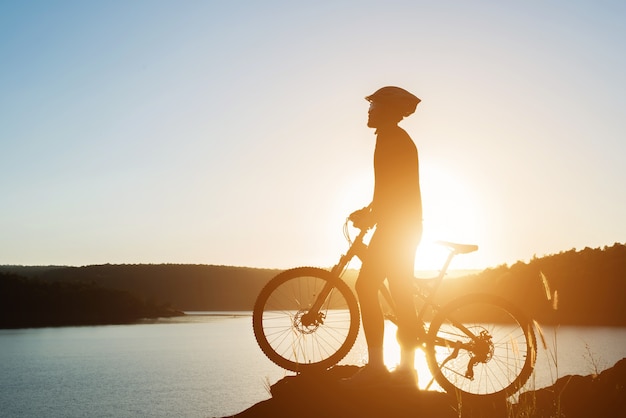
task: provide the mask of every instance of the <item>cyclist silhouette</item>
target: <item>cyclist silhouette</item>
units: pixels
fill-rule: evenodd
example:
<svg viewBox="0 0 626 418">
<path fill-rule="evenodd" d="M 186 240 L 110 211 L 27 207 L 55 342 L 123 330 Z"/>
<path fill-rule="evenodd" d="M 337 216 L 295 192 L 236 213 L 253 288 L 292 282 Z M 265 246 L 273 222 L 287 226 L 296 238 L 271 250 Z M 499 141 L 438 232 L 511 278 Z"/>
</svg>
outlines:
<svg viewBox="0 0 626 418">
<path fill-rule="evenodd" d="M 360 227 L 376 227 L 356 283 L 356 290 L 360 302 L 363 327 L 368 347 L 368 364 L 349 380 L 348 384 L 376 384 L 392 378 L 417 386 L 417 374 L 414 367 L 414 359 L 417 340 L 421 330 L 417 328 L 417 317 L 414 307 L 412 293 L 415 253 L 422 236 L 422 207 L 419 180 L 419 168 L 417 148 L 408 133 L 397 125 L 400 121 L 414 112 L 421 99 L 401 88 L 387 85 L 366 98 L 370 103 L 367 126 L 376 129 L 376 143 L 374 155 L 374 166 L 375 184 L 372 202 L 366 207 L 351 213 L 350 220 Z M 400 364 L 391 374 L 384 364 L 383 355 L 384 317 L 378 296 L 379 288 L 387 278 L 396 309 L 398 324 L 398 340 L 401 350 Z"/>
</svg>

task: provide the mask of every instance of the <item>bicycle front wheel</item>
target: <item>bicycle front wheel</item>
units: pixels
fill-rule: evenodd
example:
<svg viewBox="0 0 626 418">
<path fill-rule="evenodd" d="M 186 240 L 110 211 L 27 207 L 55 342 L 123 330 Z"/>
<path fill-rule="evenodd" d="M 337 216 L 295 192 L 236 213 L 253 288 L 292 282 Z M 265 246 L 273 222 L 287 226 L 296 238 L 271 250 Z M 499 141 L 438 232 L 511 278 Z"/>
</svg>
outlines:
<svg viewBox="0 0 626 418">
<path fill-rule="evenodd" d="M 470 397 L 477 396 L 510 396 L 517 392 L 526 382 L 532 373 L 536 357 L 536 341 L 531 322 L 513 305 L 504 299 L 491 294 L 471 294 L 460 298 L 443 307 L 433 320 L 429 328 L 426 350 L 429 369 L 441 387 L 449 393 Z"/>
<path fill-rule="evenodd" d="M 310 369 L 326 369 L 336 364 L 349 352 L 357 337 L 360 319 L 357 301 L 347 284 L 326 270 L 310 267 L 301 267 L 282 272 L 267 283 L 260 293 L 255 304 L 253 314 L 253 328 L 256 339 L 260 347 L 269 359 L 279 366 L 289 370 L 299 372 Z M 310 310 L 314 304 L 321 306 L 314 312 Z M 326 293 L 324 300 L 317 300 Z"/>
</svg>

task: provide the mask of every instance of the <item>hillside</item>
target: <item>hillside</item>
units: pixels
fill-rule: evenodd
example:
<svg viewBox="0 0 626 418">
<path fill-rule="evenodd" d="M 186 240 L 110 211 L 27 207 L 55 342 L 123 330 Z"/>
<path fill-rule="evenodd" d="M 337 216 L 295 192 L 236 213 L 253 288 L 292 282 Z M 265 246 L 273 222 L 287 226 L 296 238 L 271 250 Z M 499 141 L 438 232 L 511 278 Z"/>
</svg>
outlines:
<svg viewBox="0 0 626 418">
<path fill-rule="evenodd" d="M 447 296 L 472 291 L 484 291 L 500 295 L 514 302 L 530 316 L 545 324 L 564 324 L 626 326 L 626 245 L 617 243 L 610 247 L 592 249 L 586 248 L 580 251 L 572 250 L 534 259 L 527 263 L 519 262 L 509 267 L 505 265 L 485 270 L 479 274 L 446 282 L 444 290 Z"/>
<path fill-rule="evenodd" d="M 281 271 L 279 270 L 207 265 L 153 264 L 119 265 L 107 264 L 76 267 L 48 266 L 50 267 L 8 266 L 0 266 L 0 271 L 12 272 L 27 277 L 49 282 L 82 282 L 93 283 L 103 287 L 126 291 L 138 296 L 144 300 L 157 304 L 168 304 L 183 311 L 210 311 L 251 310 L 257 295 L 266 282 Z"/>
<path fill-rule="evenodd" d="M 563 324 L 626 326 L 626 245 L 617 243 L 610 247 L 567 251 L 531 260 L 527 263 L 519 262 L 511 266 L 503 265 L 468 276 L 444 281 L 441 296 L 442 301 L 470 292 L 487 292 L 501 295 L 515 303 L 529 315 L 542 323 Z M 158 265 L 107 265 L 77 267 L 49 266 L 0 266 L 0 272 L 10 272 L 47 282 L 71 282 L 92 283 L 105 288 L 127 291 L 154 305 L 170 304 L 175 309 L 186 311 L 212 311 L 251 310 L 257 295 L 266 282 L 281 271 L 279 270 L 225 266 L 164 264 Z M 354 280 L 355 272 L 348 272 L 346 279 L 351 285 Z"/>
<path fill-rule="evenodd" d="M 141 319 L 174 316 L 182 314 L 166 306 L 160 306 L 142 300 L 126 291 L 104 288 L 91 283 L 79 282 L 52 282 L 26 278 L 10 273 L 0 273 L 0 328 L 19 328 L 80 325 L 123 324 L 135 322 Z"/>
</svg>

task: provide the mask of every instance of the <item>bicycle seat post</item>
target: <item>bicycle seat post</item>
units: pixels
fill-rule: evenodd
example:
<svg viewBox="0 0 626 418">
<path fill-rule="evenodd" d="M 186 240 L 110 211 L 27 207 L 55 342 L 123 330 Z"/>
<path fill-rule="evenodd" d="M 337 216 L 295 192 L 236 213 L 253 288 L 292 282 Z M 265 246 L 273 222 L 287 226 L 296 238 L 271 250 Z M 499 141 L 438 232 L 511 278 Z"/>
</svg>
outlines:
<svg viewBox="0 0 626 418">
<path fill-rule="evenodd" d="M 436 241 L 436 243 L 445 247 L 450 251 L 445 262 L 438 276 L 435 284 L 433 288 L 432 295 L 435 295 L 442 282 L 453 259 L 456 255 L 470 253 L 478 250 L 478 245 L 461 244 L 444 241 Z"/>
<path fill-rule="evenodd" d="M 434 296 L 437 292 L 440 286 L 444 279 L 450 264 L 451 264 L 452 260 L 457 254 L 455 250 L 450 250 L 446 260 L 440 271 L 436 281 L 432 289 L 431 296 L 435 297 Z"/>
</svg>

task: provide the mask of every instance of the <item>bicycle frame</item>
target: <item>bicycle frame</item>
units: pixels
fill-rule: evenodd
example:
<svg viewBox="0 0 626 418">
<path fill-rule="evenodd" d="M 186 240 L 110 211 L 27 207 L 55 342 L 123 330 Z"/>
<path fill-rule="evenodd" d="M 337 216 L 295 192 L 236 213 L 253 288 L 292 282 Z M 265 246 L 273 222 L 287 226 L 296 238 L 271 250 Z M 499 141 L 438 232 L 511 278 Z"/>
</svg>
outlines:
<svg viewBox="0 0 626 418">
<path fill-rule="evenodd" d="M 449 249 L 449 253 L 439 273 L 435 278 L 427 279 L 414 279 L 414 294 L 420 298 L 423 303 L 421 308 L 418 313 L 418 321 L 422 322 L 429 306 L 433 311 L 437 311 L 439 307 L 435 302 L 435 297 L 453 259 L 456 255 L 475 251 L 479 248 L 475 245 L 458 244 L 442 241 L 437 241 L 437 243 L 446 247 Z M 362 262 L 368 247 L 364 240 L 369 230 L 369 228 L 363 228 L 351 244 L 346 253 L 341 256 L 339 262 L 331 269 L 331 273 L 336 277 L 340 279 L 349 263 L 354 257 L 358 257 Z M 333 287 L 331 283 L 327 283 L 318 296 L 307 313 L 302 318 L 303 323 L 308 324 L 314 323 L 319 317 L 317 314 Z M 380 290 L 383 297 L 389 305 L 395 311 L 393 299 L 387 286 L 383 283 Z M 475 336 L 471 331 L 467 329 L 460 323 L 456 324 L 465 332 L 475 338 Z M 425 289 L 419 282 L 429 282 L 434 284 L 429 289 Z M 397 325 L 394 315 L 388 315 L 385 317 Z M 454 342 L 448 341 L 443 341 L 439 344 L 449 344 Z"/>
<path fill-rule="evenodd" d="M 441 307 L 434 301 L 437 293 L 452 261 L 456 255 L 475 251 L 479 248 L 475 245 L 458 244 L 442 241 L 436 242 L 448 248 L 449 253 L 438 275 L 430 279 L 420 279 L 414 278 L 414 295 L 422 300 L 422 305 L 418 312 L 418 323 L 423 324 L 424 317 L 429 307 L 435 314 Z M 430 343 L 434 346 L 443 346 L 454 347 L 453 352 L 442 362 L 442 366 L 457 357 L 461 349 L 471 350 L 473 344 L 481 338 L 469 329 L 460 321 L 450 318 L 451 323 L 468 336 L 471 342 L 465 343 L 435 336 Z M 345 254 L 341 256 L 339 262 L 331 269 L 331 273 L 340 280 L 349 262 L 356 256 L 362 261 L 368 246 L 363 241 L 369 229 L 361 229 L 359 233 Z M 324 287 L 307 313 L 302 316 L 302 323 L 306 325 L 313 325 L 319 321 L 323 321 L 323 317 L 317 314 L 333 287 L 332 283 L 328 282 Z M 395 306 L 388 286 L 383 283 L 380 290 L 383 297 L 394 312 Z M 466 377 L 473 379 L 473 367 L 480 360 L 477 356 L 471 360 L 466 372 Z M 384 316 L 397 326 L 398 324 L 395 316 L 388 314 Z M 418 346 L 422 347 L 427 341 L 424 334 L 419 342 Z M 428 388 L 433 383 L 434 378 L 428 383 Z M 422 284 L 432 284 L 427 288 Z"/>
</svg>

